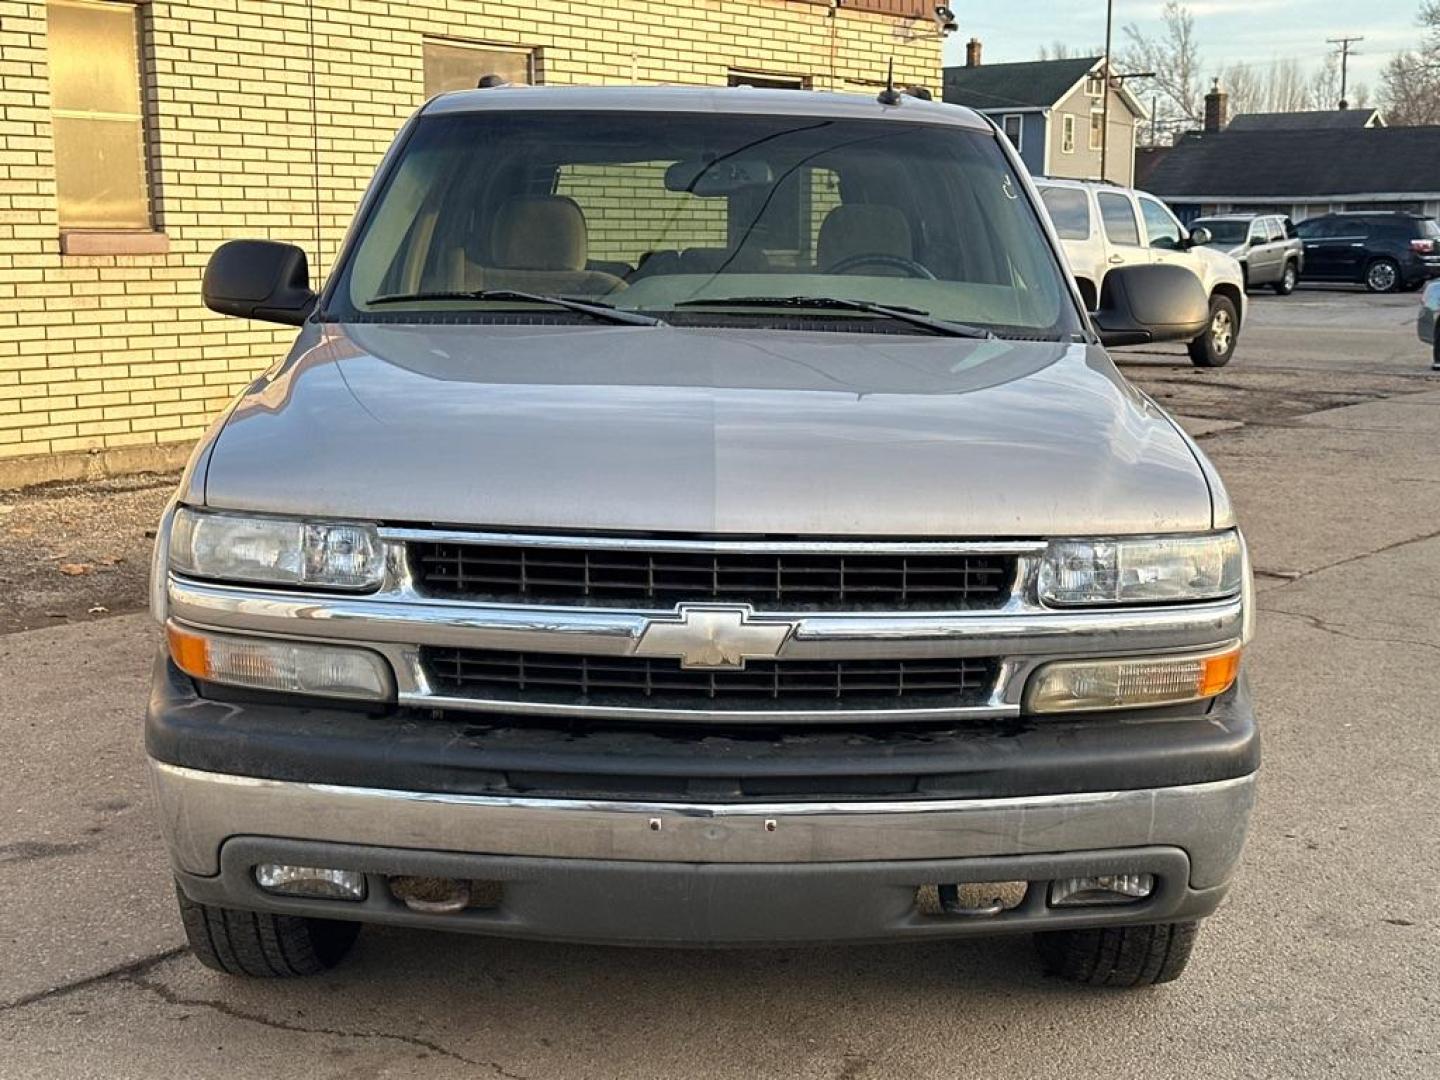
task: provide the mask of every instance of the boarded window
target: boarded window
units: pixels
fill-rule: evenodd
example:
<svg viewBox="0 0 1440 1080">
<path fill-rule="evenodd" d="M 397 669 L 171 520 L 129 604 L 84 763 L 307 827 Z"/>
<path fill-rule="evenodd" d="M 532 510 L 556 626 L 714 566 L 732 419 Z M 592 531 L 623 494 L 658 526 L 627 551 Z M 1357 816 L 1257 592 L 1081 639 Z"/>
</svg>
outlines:
<svg viewBox="0 0 1440 1080">
<path fill-rule="evenodd" d="M 423 42 L 423 61 L 424 93 L 427 99 L 439 93 L 476 88 L 483 76 L 497 76 L 507 83 L 530 84 L 536 82 L 533 50 L 462 42 L 428 39 Z"/>
<path fill-rule="evenodd" d="M 731 69 L 728 74 L 727 82 L 730 87 L 747 86 L 759 88 L 784 89 L 809 89 L 811 85 L 810 77 L 806 76 L 766 73 Z"/>
<path fill-rule="evenodd" d="M 146 229 L 151 226 L 141 102 L 136 9 L 129 4 L 55 0 L 47 5 L 47 26 L 59 223 L 62 229 Z"/>
<path fill-rule="evenodd" d="M 1098 150 L 1103 147 L 1105 135 L 1105 117 L 1102 110 L 1094 110 L 1090 116 L 1089 150 Z"/>
</svg>

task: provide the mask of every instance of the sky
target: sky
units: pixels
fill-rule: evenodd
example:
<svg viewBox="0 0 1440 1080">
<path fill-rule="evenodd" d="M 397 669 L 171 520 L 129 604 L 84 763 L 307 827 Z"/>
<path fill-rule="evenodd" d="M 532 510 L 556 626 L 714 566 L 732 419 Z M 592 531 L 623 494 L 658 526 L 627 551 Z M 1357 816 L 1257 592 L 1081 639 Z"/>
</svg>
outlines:
<svg viewBox="0 0 1440 1080">
<path fill-rule="evenodd" d="M 1374 101 L 1382 67 L 1393 52 L 1415 45 L 1419 33 L 1415 21 L 1421 0 L 1190 0 L 1186 5 L 1193 14 L 1207 81 L 1218 68 L 1237 63 L 1267 65 L 1275 59 L 1296 58 L 1308 71 L 1318 69 L 1330 47 L 1325 39 L 1361 35 L 1366 39 L 1355 46 L 1350 63 L 1351 80 L 1368 84 Z M 1106 0 L 960 0 L 951 3 L 960 29 L 945 42 L 945 64 L 963 64 L 965 42 L 974 35 L 983 40 L 985 62 L 1036 60 L 1039 48 L 1061 40 L 1083 50 L 1104 44 Z M 1164 0 L 1114 0 L 1116 52 L 1125 44 L 1121 27 L 1133 23 L 1156 36 L 1164 30 L 1160 18 Z"/>
</svg>

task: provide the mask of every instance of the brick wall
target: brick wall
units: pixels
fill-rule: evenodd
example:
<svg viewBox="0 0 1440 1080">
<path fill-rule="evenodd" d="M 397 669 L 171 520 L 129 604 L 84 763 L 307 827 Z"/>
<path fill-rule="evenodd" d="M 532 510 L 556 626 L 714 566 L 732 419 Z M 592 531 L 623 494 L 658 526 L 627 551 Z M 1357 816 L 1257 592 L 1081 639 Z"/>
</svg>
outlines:
<svg viewBox="0 0 1440 1080">
<path fill-rule="evenodd" d="M 294 332 L 212 315 L 198 303 L 199 279 L 210 251 L 229 237 L 262 236 L 302 244 L 320 274 L 328 272 L 356 202 L 396 128 L 422 99 L 422 39 L 427 36 L 537 48 L 545 83 L 725 83 L 730 69 L 809 77 L 815 89 L 867 89 L 893 55 L 897 80 L 939 87 L 939 45 L 922 22 L 792 0 L 697 0 L 676 4 L 637 0 L 587 6 L 563 0 L 417 0 L 405 4 L 358 0 L 187 0 L 138 3 L 154 221 L 165 250 L 144 254 L 63 254 L 57 217 L 47 58 L 46 5 L 38 0 L 0 0 L 0 474 L 36 479 L 67 474 L 64 454 L 99 451 L 116 462 L 148 460 L 142 451 L 193 439 L 234 393 L 284 351 Z"/>
</svg>

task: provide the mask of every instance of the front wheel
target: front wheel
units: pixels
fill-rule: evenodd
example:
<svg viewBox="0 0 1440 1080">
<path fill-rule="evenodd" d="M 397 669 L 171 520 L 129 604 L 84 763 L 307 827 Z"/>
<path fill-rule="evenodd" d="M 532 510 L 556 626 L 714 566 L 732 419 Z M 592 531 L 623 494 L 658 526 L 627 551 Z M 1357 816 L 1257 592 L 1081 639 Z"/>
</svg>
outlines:
<svg viewBox="0 0 1440 1080">
<path fill-rule="evenodd" d="M 1230 361 L 1236 345 L 1238 334 L 1238 319 L 1234 303 L 1224 296 L 1216 294 L 1210 300 L 1210 320 L 1206 330 L 1202 335 L 1189 343 L 1188 351 L 1193 364 L 1200 367 L 1223 367 Z"/>
<path fill-rule="evenodd" d="M 1399 266 L 1394 260 L 1381 258 L 1374 261 L 1367 267 L 1364 284 L 1371 293 L 1387 293 L 1396 291 L 1401 285 Z"/>
<path fill-rule="evenodd" d="M 1187 965 L 1199 927 L 1198 920 L 1175 923 L 1042 932 L 1035 935 L 1037 949 L 1047 970 L 1070 981 L 1092 986 L 1131 988 L 1169 982 L 1179 977 Z"/>
<path fill-rule="evenodd" d="M 227 974 L 264 978 L 316 975 L 335 966 L 349 951 L 361 929 L 359 923 L 274 914 L 221 907 L 191 900 L 177 885 L 177 897 L 181 918 L 191 950 L 199 961 L 207 967 Z"/>
<path fill-rule="evenodd" d="M 1289 296 L 1297 286 L 1299 277 L 1295 262 L 1287 261 L 1281 279 L 1273 285 L 1274 291 L 1281 296 Z"/>
</svg>

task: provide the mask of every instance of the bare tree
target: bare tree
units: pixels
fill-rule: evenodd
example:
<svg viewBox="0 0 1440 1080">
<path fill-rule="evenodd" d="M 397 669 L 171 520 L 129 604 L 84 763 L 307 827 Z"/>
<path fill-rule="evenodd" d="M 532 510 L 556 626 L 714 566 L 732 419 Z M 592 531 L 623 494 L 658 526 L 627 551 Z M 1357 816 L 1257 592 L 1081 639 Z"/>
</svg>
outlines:
<svg viewBox="0 0 1440 1080">
<path fill-rule="evenodd" d="M 1392 57 L 1382 72 L 1381 99 L 1387 122 L 1398 125 L 1440 124 L 1440 0 L 1426 0 L 1420 7 L 1417 20 L 1422 32 L 1417 49 L 1403 51 Z"/>
<path fill-rule="evenodd" d="M 1088 50 L 1081 50 L 1069 43 L 1057 39 L 1049 46 L 1041 46 L 1037 52 L 1037 59 L 1042 61 L 1055 60 L 1079 59 L 1104 55 L 1103 45 L 1097 45 Z"/>
<path fill-rule="evenodd" d="M 1155 72 L 1152 87 L 1159 109 L 1158 122 L 1168 125 L 1188 123 L 1197 126 L 1203 122 L 1203 95 L 1200 53 L 1192 16 L 1187 8 L 1175 0 L 1168 0 L 1161 15 L 1165 31 L 1158 37 L 1149 37 L 1135 24 L 1126 25 L 1122 30 L 1127 44 L 1117 57 L 1119 67 L 1124 70 Z"/>
</svg>

